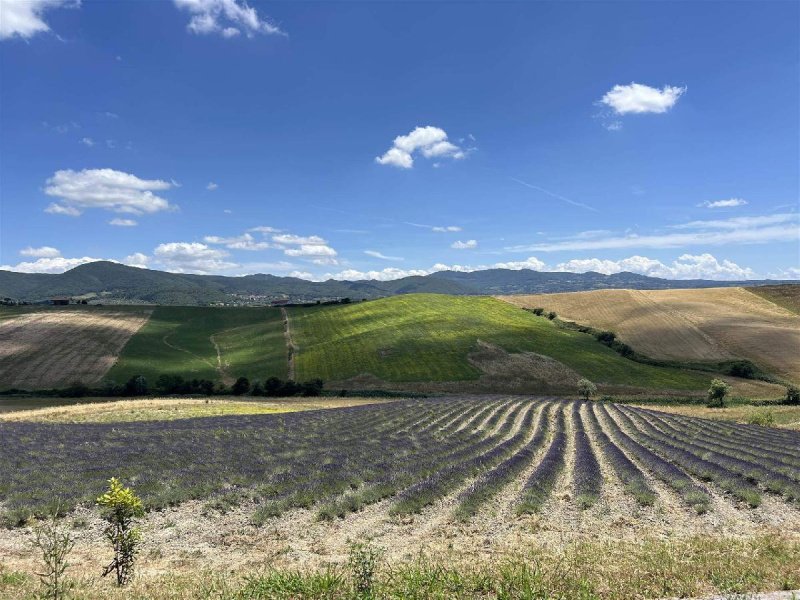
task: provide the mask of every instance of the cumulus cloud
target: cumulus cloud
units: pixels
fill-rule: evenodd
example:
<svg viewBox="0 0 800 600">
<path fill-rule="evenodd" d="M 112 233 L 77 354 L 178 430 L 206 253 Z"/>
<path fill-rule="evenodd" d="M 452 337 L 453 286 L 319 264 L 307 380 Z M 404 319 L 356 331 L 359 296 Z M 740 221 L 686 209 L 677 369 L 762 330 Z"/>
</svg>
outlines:
<svg viewBox="0 0 800 600">
<path fill-rule="evenodd" d="M 44 19 L 44 13 L 49 10 L 61 7 L 76 7 L 80 5 L 80 0 L 0 0 L 0 40 L 16 37 L 27 39 L 39 33 L 50 31 L 50 28 Z"/>
<path fill-rule="evenodd" d="M 154 259 L 163 265 L 169 272 L 206 274 L 237 267 L 237 264 L 226 260 L 228 253 L 222 250 L 211 248 L 205 244 L 194 242 L 172 242 L 158 245 L 153 252 Z"/>
<path fill-rule="evenodd" d="M 254 237 L 249 233 L 245 233 L 239 236 L 230 237 L 208 236 L 204 236 L 204 242 L 211 244 L 222 245 L 230 249 L 254 251 L 263 250 L 276 247 L 275 245 L 262 241 L 256 241 Z"/>
<path fill-rule="evenodd" d="M 217 34 L 227 38 L 232 38 L 244 33 L 249 39 L 257 34 L 278 35 L 286 35 L 280 28 L 267 19 L 260 18 L 255 8 L 249 6 L 242 0 L 174 0 L 175 5 L 180 9 L 187 12 L 192 16 L 186 29 L 195 34 Z"/>
<path fill-rule="evenodd" d="M 59 170 L 46 182 L 45 193 L 50 196 L 59 198 L 60 203 L 53 203 L 45 210 L 50 213 L 76 216 L 86 209 L 99 208 L 115 212 L 134 214 L 154 213 L 175 208 L 167 201 L 152 192 L 170 189 L 175 184 L 161 180 L 146 180 L 131 174 L 111 169 L 85 169 L 81 171 Z"/>
<path fill-rule="evenodd" d="M 61 252 L 54 247 L 44 246 L 36 248 L 30 246 L 20 250 L 19 255 L 24 256 L 38 258 L 51 258 L 61 256 Z"/>
<path fill-rule="evenodd" d="M 671 230 L 688 230 L 645 235 L 633 234 L 610 236 L 593 239 L 573 239 L 509 247 L 508 251 L 539 252 L 634 248 L 669 248 L 707 245 L 712 246 L 732 244 L 758 244 L 770 242 L 793 241 L 800 239 L 800 223 L 796 213 L 748 217 L 738 217 L 729 219 L 696 221 L 672 226 Z"/>
<path fill-rule="evenodd" d="M 80 265 L 105 259 L 90 257 L 72 258 L 58 257 L 45 257 L 29 262 L 21 262 L 15 265 L 0 265 L 0 270 L 7 270 L 26 273 L 51 273 L 49 274 L 61 273 Z"/>
<path fill-rule="evenodd" d="M 772 279 L 789 280 L 800 280 L 800 267 L 790 267 L 785 269 L 779 269 L 776 271 L 768 274 L 768 278 Z"/>
<path fill-rule="evenodd" d="M 336 250 L 329 246 L 325 239 L 315 235 L 309 236 L 300 236 L 287 233 L 272 235 L 272 241 L 282 247 L 284 252 L 287 256 L 304 258 L 310 260 L 315 264 L 322 265 L 333 265 L 338 264 Z"/>
<path fill-rule="evenodd" d="M 623 272 L 631 272 L 649 276 L 680 280 L 693 279 L 738 280 L 753 278 L 755 274 L 753 270 L 725 259 L 720 261 L 711 254 L 705 253 L 698 255 L 684 254 L 680 256 L 670 264 L 666 264 L 660 261 L 642 256 L 634 256 L 617 261 L 593 258 L 587 259 L 575 259 L 560 263 L 553 269 L 556 271 L 581 273 L 591 271 L 607 274 Z"/>
<path fill-rule="evenodd" d="M 705 201 L 697 206 L 711 208 L 726 208 L 742 206 L 749 203 L 745 200 L 737 198 L 731 198 L 731 199 L 712 201 Z"/>
<path fill-rule="evenodd" d="M 667 85 L 660 89 L 637 83 L 632 83 L 628 85 L 616 85 L 602 97 L 600 103 L 611 108 L 617 115 L 651 113 L 661 114 L 671 109 L 685 92 L 687 88 Z"/>
<path fill-rule="evenodd" d="M 133 227 L 138 225 L 138 221 L 131 219 L 119 218 L 115 218 L 111 220 L 110 219 L 109 224 L 113 226 L 128 227 Z"/>
<path fill-rule="evenodd" d="M 447 133 L 440 128 L 432 126 L 416 127 L 410 134 L 398 136 L 394 139 L 393 146 L 381 156 L 374 158 L 378 164 L 395 166 L 399 168 L 408 169 L 413 168 L 415 152 L 426 158 L 443 158 L 462 159 L 466 157 L 467 151 L 449 141 Z"/>
<path fill-rule="evenodd" d="M 209 182 L 206 187 L 207 190 L 212 191 L 218 189 L 219 185 L 213 182 Z"/>
<path fill-rule="evenodd" d="M 378 251 L 370 250 L 366 250 L 363 252 L 367 255 L 380 259 L 385 260 L 396 261 L 400 261 L 404 260 L 402 257 L 390 256 L 385 255 Z"/>
<path fill-rule="evenodd" d="M 456 241 L 451 244 L 451 248 L 456 249 L 472 249 L 476 248 L 478 244 L 476 240 L 471 239 L 466 241 Z"/>
<path fill-rule="evenodd" d="M 122 262 L 126 265 L 141 268 L 146 268 L 150 261 L 150 257 L 141 252 L 137 252 L 132 254 L 125 257 Z"/>
</svg>

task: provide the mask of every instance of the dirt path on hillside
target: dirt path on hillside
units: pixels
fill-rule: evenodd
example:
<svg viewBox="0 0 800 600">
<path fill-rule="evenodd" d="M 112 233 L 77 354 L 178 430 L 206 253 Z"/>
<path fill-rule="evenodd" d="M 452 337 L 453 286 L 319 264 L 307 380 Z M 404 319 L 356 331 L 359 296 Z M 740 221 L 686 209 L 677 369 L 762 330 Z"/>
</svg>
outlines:
<svg viewBox="0 0 800 600">
<path fill-rule="evenodd" d="M 288 380 L 295 380 L 295 356 L 298 349 L 292 339 L 290 322 L 288 312 L 285 308 L 281 307 L 281 312 L 284 324 L 284 336 L 286 341 L 287 351 L 287 360 L 288 364 L 287 377 Z"/>
</svg>

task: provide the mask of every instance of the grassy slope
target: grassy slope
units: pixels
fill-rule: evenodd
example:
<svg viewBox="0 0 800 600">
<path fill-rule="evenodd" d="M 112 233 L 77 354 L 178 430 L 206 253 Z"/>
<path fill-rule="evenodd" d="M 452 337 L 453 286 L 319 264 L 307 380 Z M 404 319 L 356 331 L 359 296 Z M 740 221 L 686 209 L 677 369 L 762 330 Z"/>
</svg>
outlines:
<svg viewBox="0 0 800 600">
<path fill-rule="evenodd" d="M 402 296 L 342 306 L 290 309 L 293 340 L 300 348 L 295 360 L 298 379 L 318 377 L 328 380 L 345 378 L 367 373 L 388 381 L 448 381 L 477 379 L 482 373 L 468 362 L 467 357 L 478 339 L 498 345 L 510 352 L 531 351 L 553 357 L 593 380 L 605 383 L 667 389 L 701 389 L 707 386 L 709 376 L 673 369 L 652 367 L 626 360 L 588 335 L 557 328 L 552 322 L 490 297 L 460 297 L 424 294 Z"/>
<path fill-rule="evenodd" d="M 132 376 L 142 374 L 152 383 L 162 373 L 173 373 L 189 378 L 222 379 L 217 366 L 217 354 L 210 336 L 219 344 L 228 377 L 246 376 L 251 379 L 265 379 L 270 376 L 286 377 L 286 349 L 280 310 L 269 308 L 157 307 L 147 324 L 125 345 L 118 361 L 106 377 L 119 383 L 124 382 Z"/>
<path fill-rule="evenodd" d="M 748 291 L 796 314 L 800 315 L 800 283 L 793 285 L 782 285 L 762 286 L 743 288 Z"/>
</svg>

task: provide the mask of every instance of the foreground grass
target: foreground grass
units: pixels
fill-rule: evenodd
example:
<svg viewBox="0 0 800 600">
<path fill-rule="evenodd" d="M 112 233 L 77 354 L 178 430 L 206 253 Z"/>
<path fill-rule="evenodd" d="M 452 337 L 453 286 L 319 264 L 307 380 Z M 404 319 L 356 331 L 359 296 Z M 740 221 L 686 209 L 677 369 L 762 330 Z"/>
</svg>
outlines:
<svg viewBox="0 0 800 600">
<path fill-rule="evenodd" d="M 272 308 L 236 308 L 159 306 L 153 312 L 148 322 L 132 337 L 124 348 L 117 362 L 105 377 L 118 383 L 127 381 L 131 376 L 142 375 L 153 385 L 160 374 L 171 373 L 190 379 L 195 378 L 222 381 L 241 376 L 262 380 L 272 376 L 285 378 L 287 370 L 286 348 L 280 311 Z M 218 362 L 217 346 L 223 363 Z"/>
<path fill-rule="evenodd" d="M 380 402 L 382 400 L 354 398 L 327 398 L 313 399 L 303 398 L 277 399 L 268 401 L 232 399 L 213 397 L 188 399 L 172 398 L 161 398 L 96 402 L 9 412 L 0 412 L 0 421 L 22 421 L 56 423 L 118 423 L 142 421 L 160 421 L 204 417 L 269 414 L 344 407 Z"/>
<path fill-rule="evenodd" d="M 234 574 L 206 571 L 156 571 L 157 575 L 141 574 L 132 585 L 121 590 L 95 576 L 72 574 L 77 582 L 76 596 L 87 600 L 133 598 L 156 600 L 202 598 L 226 600 L 297 599 L 416 598 L 621 600 L 678 597 L 693 597 L 710 594 L 744 594 L 762 591 L 790 590 L 800 588 L 800 541 L 773 535 L 747 539 L 695 537 L 681 540 L 645 540 L 636 544 L 613 542 L 583 542 L 569 547 L 562 552 L 543 550 L 524 556 L 509 557 L 488 563 L 422 558 L 413 563 L 388 565 L 381 562 L 372 578 L 359 577 L 358 564 L 336 565 L 322 571 L 297 571 L 276 569 L 266 566 L 260 570 Z M 0 600 L 34 597 L 38 589 L 35 576 L 11 570 L 0 566 Z M 356 581 L 361 581 L 361 593 L 356 590 Z"/>
<path fill-rule="evenodd" d="M 679 369 L 649 366 L 627 360 L 589 335 L 559 328 L 552 322 L 490 297 L 470 297 L 427 294 L 410 294 L 367 302 L 336 306 L 290 309 L 293 340 L 300 347 L 296 359 L 298 379 L 321 378 L 325 380 L 337 380 L 368 373 L 386 381 L 453 381 L 478 379 L 482 372 L 468 362 L 468 355 L 475 349 L 477 340 L 493 343 L 510 352 L 530 351 L 552 357 L 592 380 L 603 383 L 660 389 L 694 390 L 707 388 L 709 375 Z"/>
<path fill-rule="evenodd" d="M 785 428 L 795 430 L 800 430 L 800 406 L 787 406 L 783 405 L 767 406 L 737 405 L 724 408 L 709 408 L 697 405 L 654 405 L 648 404 L 641 407 L 674 414 L 718 420 L 730 421 L 742 424 L 748 423 Z"/>
</svg>

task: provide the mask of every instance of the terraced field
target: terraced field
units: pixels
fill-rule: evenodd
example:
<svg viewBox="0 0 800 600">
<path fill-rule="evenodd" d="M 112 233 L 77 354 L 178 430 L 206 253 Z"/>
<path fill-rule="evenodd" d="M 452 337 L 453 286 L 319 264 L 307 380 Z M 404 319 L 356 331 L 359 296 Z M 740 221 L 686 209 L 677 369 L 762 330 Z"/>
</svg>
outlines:
<svg viewBox="0 0 800 600">
<path fill-rule="evenodd" d="M 762 520 L 772 518 L 777 510 L 794 527 L 800 527 L 800 432 L 741 425 L 668 414 L 621 405 L 523 397 L 462 397 L 430 400 L 409 400 L 320 411 L 130 423 L 64 424 L 0 421 L 0 502 L 12 521 L 58 501 L 64 508 L 91 501 L 111 475 L 133 482 L 150 509 L 198 498 L 209 498 L 227 505 L 254 502 L 253 523 L 264 523 L 294 509 L 310 509 L 320 520 L 337 519 L 384 500 L 387 517 L 410 516 L 446 501 L 446 518 L 465 521 L 481 516 L 489 505 L 508 514 L 548 514 L 555 507 L 577 514 L 599 503 L 619 491 L 642 509 L 666 502 L 681 506 L 679 512 L 703 514 L 717 510 L 753 511 Z"/>
<path fill-rule="evenodd" d="M 180 375 L 187 379 L 194 378 L 220 381 L 229 384 L 239 376 L 262 380 L 272 376 L 285 378 L 287 372 L 286 351 L 280 310 L 270 308 L 241 308 L 160 306 L 155 308 L 148 322 L 124 347 L 117 361 L 106 377 L 119 383 L 137 375 L 143 375 L 153 383 L 160 374 L 171 373 Z"/>
<path fill-rule="evenodd" d="M 800 383 L 800 316 L 795 312 L 800 294 L 800 286 L 773 286 L 758 293 L 758 288 L 719 288 L 676 290 L 603 290 L 584 292 L 532 295 L 504 296 L 499 297 L 516 306 L 528 308 L 542 307 L 556 312 L 564 319 L 601 329 L 611 330 L 638 352 L 656 359 L 714 361 L 738 358 L 749 359 L 766 371 Z"/>
<path fill-rule="evenodd" d="M 588 335 L 559 328 L 549 321 L 490 297 L 463 297 L 429 294 L 410 294 L 350 305 L 289 309 L 292 339 L 296 349 L 294 358 L 297 378 L 301 380 L 319 377 L 326 381 L 340 381 L 365 375 L 386 382 L 442 382 L 487 380 L 495 386 L 517 379 L 537 383 L 541 386 L 573 390 L 578 377 L 584 376 L 600 383 L 650 389 L 701 390 L 708 387 L 708 375 L 679 369 L 655 367 L 626 360 Z"/>
</svg>

